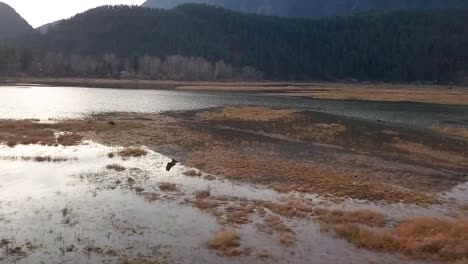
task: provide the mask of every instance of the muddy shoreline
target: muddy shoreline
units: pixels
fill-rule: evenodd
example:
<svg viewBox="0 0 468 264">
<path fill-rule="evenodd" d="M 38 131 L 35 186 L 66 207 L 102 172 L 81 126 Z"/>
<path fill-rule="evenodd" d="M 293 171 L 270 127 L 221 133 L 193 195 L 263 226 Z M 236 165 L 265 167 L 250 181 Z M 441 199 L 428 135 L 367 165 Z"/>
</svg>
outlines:
<svg viewBox="0 0 468 264">
<path fill-rule="evenodd" d="M 132 237 L 134 246 L 124 250 L 115 243 L 96 241 L 83 243 L 82 233 L 78 238 L 63 239 L 63 256 L 81 257 L 83 250 L 92 258 L 91 263 L 169 263 L 173 262 L 188 263 L 195 258 L 201 263 L 246 263 L 307 263 L 311 257 L 323 256 L 321 263 L 354 261 L 387 263 L 450 262 L 468 257 L 468 247 L 465 243 L 468 211 L 463 209 L 468 203 L 468 197 L 460 195 L 468 179 L 468 140 L 462 135 L 436 130 L 413 130 L 383 123 L 296 109 L 251 107 L 229 107 L 157 114 L 113 113 L 92 115 L 84 119 L 54 120 L 43 123 L 33 120 L 0 120 L 1 164 L 8 165 L 48 166 L 43 169 L 77 167 L 81 161 L 98 170 L 87 172 L 73 172 L 70 177 L 73 181 L 62 186 L 65 198 L 75 192 L 65 186 L 77 186 L 76 196 L 85 190 L 91 211 L 109 211 L 109 216 L 89 216 L 84 211 L 90 209 L 73 201 L 64 206 L 61 197 L 53 192 L 44 196 L 61 204 L 50 212 L 38 210 L 35 216 L 16 212 L 10 207 L 20 202 L 0 203 L 0 216 L 13 231 L 17 228 L 18 216 L 26 219 L 59 214 L 57 221 L 66 228 L 62 234 L 86 227 L 88 221 L 105 227 L 94 232 L 122 233 L 112 241 Z M 5 238 L 5 245 L 0 246 L 0 256 L 5 260 L 24 261 L 57 244 L 20 236 L 14 241 L 0 228 L 0 239 Z M 150 225 L 156 220 L 157 226 L 171 230 L 168 235 L 172 238 L 156 247 L 141 249 L 148 239 L 165 233 Z M 141 208 L 141 214 L 156 217 L 154 210 L 163 215 L 161 219 L 129 218 L 120 214 L 125 207 L 135 213 L 133 208 Z M 181 163 L 169 175 L 165 170 L 165 165 L 173 157 Z M 185 235 L 199 234 L 201 241 L 185 241 L 178 229 L 185 230 Z M 24 156 L 29 146 L 37 146 L 36 156 Z M 33 207 L 36 197 L 24 201 L 26 208 Z M 103 204 L 118 202 L 121 206 L 102 209 Z M 11 243 L 25 254 L 11 252 Z M 181 221 L 180 226 L 171 227 L 170 221 Z M 200 220 L 211 224 L 202 227 Z M 91 153 L 93 158 L 78 153 Z M 330 249 L 335 253 L 325 257 Z M 64 259 L 57 255 L 54 259 Z"/>
</svg>

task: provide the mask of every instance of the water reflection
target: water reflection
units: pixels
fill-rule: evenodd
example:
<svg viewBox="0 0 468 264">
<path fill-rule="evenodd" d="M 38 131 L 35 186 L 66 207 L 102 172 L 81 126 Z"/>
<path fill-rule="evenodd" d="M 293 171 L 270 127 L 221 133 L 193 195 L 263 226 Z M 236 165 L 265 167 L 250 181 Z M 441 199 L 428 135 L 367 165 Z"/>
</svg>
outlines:
<svg viewBox="0 0 468 264">
<path fill-rule="evenodd" d="M 378 258 L 380 263 L 390 263 L 401 262 L 398 256 L 358 249 L 343 241 L 321 232 L 317 223 L 303 219 L 290 219 L 289 224 L 296 230 L 298 242 L 293 248 L 283 246 L 270 234 L 260 232 L 254 223 L 244 225 L 238 229 L 242 239 L 242 246 L 255 252 L 234 258 L 225 258 L 208 249 L 205 244 L 220 227 L 214 215 L 204 212 L 184 202 L 186 198 L 193 197 L 194 191 L 210 189 L 213 196 L 225 196 L 274 201 L 281 199 L 281 195 L 271 190 L 251 185 L 218 180 L 207 180 L 202 177 L 190 177 L 182 175 L 188 168 L 179 164 L 169 172 L 165 172 L 165 164 L 170 158 L 149 150 L 147 157 L 124 159 L 116 156 L 110 159 L 108 152 L 118 152 L 122 148 L 105 146 L 88 141 L 84 145 L 69 147 L 57 147 L 30 145 L 11 148 L 0 146 L 0 222 L 0 237 L 13 241 L 14 245 L 32 245 L 32 249 L 23 257 L 10 254 L 0 247 L 0 263 L 116 263 L 117 259 L 111 252 L 124 253 L 129 256 L 148 256 L 159 259 L 169 254 L 171 262 L 184 263 L 310 263 L 310 257 L 314 256 L 314 263 L 364 263 L 370 258 Z M 122 183 L 129 177 L 134 179 L 134 187 L 144 187 L 144 192 L 158 192 L 159 199 L 150 202 L 132 188 L 110 188 L 117 180 Z M 14 156 L 21 157 L 27 155 L 36 155 L 69 158 L 66 162 L 39 162 L 10 158 Z M 179 191 L 167 194 L 158 189 L 159 182 L 176 183 Z M 125 167 L 126 171 L 118 172 L 106 168 L 111 163 Z M 266 249 L 272 255 L 268 258 L 259 258 L 255 253 Z"/>
<path fill-rule="evenodd" d="M 428 127 L 441 122 L 466 122 L 468 107 L 460 106 L 435 105 L 412 103 L 368 102 L 317 100 L 302 98 L 278 97 L 249 94 L 207 93 L 172 91 L 149 90 L 107 89 L 71 87 L 23 86 L 0 86 L 0 118 L 7 119 L 15 119 L 36 118 L 41 119 L 78 117 L 93 113 L 124 111 L 147 113 L 154 113 L 167 111 L 188 110 L 234 105 L 259 105 L 285 107 L 294 107 L 310 109 L 349 116 L 402 124 L 409 126 L 421 126 Z"/>
</svg>

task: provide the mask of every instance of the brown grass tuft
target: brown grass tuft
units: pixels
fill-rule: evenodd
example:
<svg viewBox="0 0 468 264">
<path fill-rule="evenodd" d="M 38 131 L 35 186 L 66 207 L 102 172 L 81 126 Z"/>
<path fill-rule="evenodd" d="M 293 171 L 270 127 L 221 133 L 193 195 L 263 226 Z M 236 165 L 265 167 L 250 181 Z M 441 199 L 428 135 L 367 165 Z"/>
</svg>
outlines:
<svg viewBox="0 0 468 264">
<path fill-rule="evenodd" d="M 146 155 L 149 153 L 145 150 L 140 148 L 135 148 L 129 147 L 131 148 L 126 148 L 120 151 L 119 152 L 118 154 L 122 157 L 141 157 Z"/>
<path fill-rule="evenodd" d="M 183 175 L 191 177 L 200 177 L 202 175 L 201 172 L 198 171 L 194 169 L 189 169 L 191 170 L 188 170 L 184 172 L 183 171 Z"/>
<path fill-rule="evenodd" d="M 230 206 L 226 208 L 226 222 L 232 224 L 238 224 L 242 225 L 244 224 L 251 223 L 250 215 L 254 212 L 255 206 L 256 205 L 245 203 L 241 203 L 238 205 L 234 206 Z"/>
<path fill-rule="evenodd" d="M 207 246 L 212 249 L 218 250 L 220 254 L 227 256 L 237 256 L 241 254 L 241 250 L 239 249 L 240 245 L 240 237 L 234 229 L 229 228 L 225 228 L 217 232 L 213 239 L 212 239 L 207 242 Z"/>
<path fill-rule="evenodd" d="M 291 246 L 295 244 L 296 240 L 294 231 L 290 228 L 277 216 L 272 215 L 268 215 L 263 219 L 263 223 L 257 224 L 258 229 L 263 232 L 270 234 L 277 234 L 280 243 L 286 246 Z"/>
<path fill-rule="evenodd" d="M 134 188 L 135 192 L 140 193 L 144 192 L 145 189 L 142 187 L 136 187 Z"/>
<path fill-rule="evenodd" d="M 455 261 L 468 258 L 468 219 L 446 220 L 427 217 L 419 217 L 403 222 L 397 226 L 396 233 L 405 252 L 410 255 L 426 257 L 435 256 L 445 260 Z"/>
<path fill-rule="evenodd" d="M 263 202 L 262 205 L 266 208 L 279 215 L 286 217 L 291 218 L 295 217 L 302 218 L 309 216 L 313 212 L 313 208 L 310 206 L 302 202 L 290 200 L 285 202 L 280 203 L 268 202 Z"/>
<path fill-rule="evenodd" d="M 195 197 L 198 199 L 203 199 L 207 198 L 211 196 L 211 192 L 208 188 L 208 190 L 204 190 L 196 191 L 195 193 Z"/>
<path fill-rule="evenodd" d="M 308 126 L 304 128 L 304 130 L 299 133 L 298 132 L 299 136 L 306 138 L 318 140 L 326 142 L 334 142 L 336 138 L 337 137 L 347 131 L 347 129 L 344 125 L 332 123 L 330 124 L 316 124 L 312 126 Z"/>
<path fill-rule="evenodd" d="M 171 183 L 167 182 L 162 182 L 164 183 L 160 183 L 159 186 L 160 190 L 168 192 L 173 192 L 178 191 L 176 184 Z"/>
<path fill-rule="evenodd" d="M 66 146 L 73 146 L 78 144 L 82 141 L 83 137 L 83 136 L 76 134 L 63 134 L 65 135 L 61 135 L 57 138 L 57 142 L 61 145 Z"/>
<path fill-rule="evenodd" d="M 219 203 L 218 201 L 209 199 L 196 199 L 193 203 L 196 207 L 202 210 L 212 209 L 218 207 Z"/>
<path fill-rule="evenodd" d="M 351 212 L 346 211 L 332 210 L 334 211 L 326 210 L 319 210 L 319 220 L 329 224 L 357 223 L 361 224 L 365 224 L 371 226 L 376 226 L 380 227 L 384 226 L 387 222 L 385 215 L 379 212 L 374 211 L 367 209 L 358 209 L 360 210 L 350 211 Z"/>
<path fill-rule="evenodd" d="M 379 101 L 406 101 L 430 103 L 445 104 L 466 105 L 468 101 L 468 96 L 467 89 L 459 88 L 447 90 L 446 88 L 438 86 L 425 86 L 403 85 L 379 85 L 379 86 L 363 84 L 329 84 L 331 85 L 310 87 L 301 91 L 292 91 L 280 94 L 286 95 L 326 99 L 341 100 L 356 100 Z"/>
<path fill-rule="evenodd" d="M 226 176 L 231 179 L 251 181 L 259 183 L 270 183 L 274 182 L 277 190 L 287 191 L 314 192 L 322 195 L 341 198 L 345 197 L 375 201 L 383 200 L 394 203 L 400 202 L 426 204 L 439 202 L 437 195 L 427 193 L 415 190 L 409 190 L 377 180 L 370 179 L 363 171 L 346 169 L 310 160 L 293 160 L 284 158 L 272 153 L 262 153 L 262 155 L 249 155 L 219 147 L 214 147 L 208 151 L 199 151 L 192 154 L 191 160 L 209 160 L 210 164 L 209 169 L 210 173 Z M 259 166 L 259 164 L 274 164 L 274 166 Z"/>
<path fill-rule="evenodd" d="M 7 120 L 0 120 L 0 142 L 6 143 L 10 147 L 20 144 L 27 145 L 32 144 L 53 145 L 56 141 L 54 132 L 52 128 L 47 124 L 38 123 L 30 120 L 13 121 Z"/>
<path fill-rule="evenodd" d="M 126 170 L 126 168 L 117 164 L 111 164 L 109 165 L 108 165 L 105 167 L 109 170 L 114 170 L 118 172 L 121 172 Z"/>
<path fill-rule="evenodd" d="M 324 231 L 333 231 L 337 236 L 346 240 L 359 247 L 370 249 L 394 252 L 401 252 L 414 257 L 430 259 L 437 259 L 447 261 L 461 261 L 468 258 L 468 219 L 447 220 L 428 217 L 418 217 L 399 223 L 394 230 L 372 230 L 357 224 L 348 222 L 336 223 L 326 223 L 322 225 Z"/>
<path fill-rule="evenodd" d="M 397 140 L 391 144 L 392 147 L 400 151 L 407 155 L 412 159 L 417 161 L 428 162 L 432 164 L 437 164 L 455 166 L 461 168 L 468 168 L 468 158 L 464 156 L 457 154 L 445 151 L 434 149 L 419 143 L 410 142 L 399 140 Z"/>
<path fill-rule="evenodd" d="M 350 223 L 345 223 L 343 224 L 326 224 L 323 226 L 323 230 L 329 231 L 333 230 L 338 237 L 342 238 L 355 245 L 359 247 L 363 247 L 368 249 L 388 251 L 397 251 L 400 249 L 400 245 L 397 239 L 389 232 L 378 232 L 369 230 L 360 226 L 356 224 Z"/>
<path fill-rule="evenodd" d="M 216 112 L 210 111 L 204 112 L 199 114 L 202 118 L 210 120 L 232 120 L 255 121 L 268 121 L 281 119 L 289 117 L 293 114 L 298 112 L 297 110 L 285 109 L 275 109 L 264 107 L 225 107 L 220 111 Z"/>
</svg>

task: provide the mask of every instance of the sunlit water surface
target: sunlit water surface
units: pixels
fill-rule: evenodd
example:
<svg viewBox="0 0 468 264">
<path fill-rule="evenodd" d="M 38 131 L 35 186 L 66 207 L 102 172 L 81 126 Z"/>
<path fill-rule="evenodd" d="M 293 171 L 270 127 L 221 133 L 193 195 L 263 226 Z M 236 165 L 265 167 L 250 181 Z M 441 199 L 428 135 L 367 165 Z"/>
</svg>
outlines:
<svg viewBox="0 0 468 264">
<path fill-rule="evenodd" d="M 240 105 L 257 105 L 283 107 L 294 107 L 315 110 L 371 120 L 380 120 L 386 122 L 421 127 L 429 127 L 442 122 L 454 122 L 468 124 L 468 106 L 456 106 L 410 103 L 374 102 L 320 100 L 313 99 L 230 93 L 209 93 L 155 90 L 107 89 L 72 87 L 22 86 L 0 86 L 0 119 L 19 119 L 34 118 L 38 119 L 79 117 L 94 113 L 126 111 L 144 113 L 157 113 L 166 111 L 189 110 L 223 106 Z"/>
<path fill-rule="evenodd" d="M 131 256 L 169 256 L 169 263 L 309 263 L 314 258 L 313 263 L 364 263 L 371 259 L 380 259 L 379 263 L 395 263 L 401 261 L 399 257 L 360 249 L 320 231 L 320 227 L 312 221 L 301 219 L 286 220 L 297 234 L 297 245 L 291 248 L 281 245 L 274 234 L 261 233 L 254 223 L 240 226 L 238 231 L 242 238 L 242 247 L 250 249 L 252 254 L 231 258 L 222 257 L 206 247 L 206 242 L 222 227 L 214 216 L 184 202 L 186 198 L 193 198 L 194 191 L 210 189 L 213 196 L 226 196 L 269 201 L 279 201 L 283 196 L 271 190 L 253 185 L 232 183 L 218 179 L 209 180 L 184 176 L 183 172 L 190 168 L 178 164 L 170 173 L 165 170 L 165 163 L 171 159 L 148 149 L 149 154 L 141 158 L 124 159 L 117 157 L 109 158 L 107 153 L 120 151 L 119 147 L 109 147 L 85 141 L 84 145 L 71 147 L 25 146 L 8 147 L 0 145 L 0 223 L 0 238 L 12 241 L 14 246 L 24 246 L 27 241 L 36 247 L 23 256 L 8 253 L 5 248 L 0 248 L 0 263 L 118 263 L 114 256 L 93 251 L 88 253 L 87 248 L 98 248 L 106 252 L 111 250 Z M 63 162 L 38 162 L 19 159 L 11 160 L 12 156 L 25 157 L 30 155 L 60 157 L 70 159 Z M 122 185 L 110 188 L 118 179 L 123 185 L 129 177 L 135 180 L 134 187 L 144 187 L 144 192 L 139 194 L 130 188 Z M 157 189 L 160 182 L 177 183 L 178 191 L 170 193 Z M 122 172 L 116 172 L 105 168 L 110 164 L 119 164 L 127 169 Z M 156 193 L 158 198 L 152 201 L 145 199 L 145 193 Z M 272 255 L 267 259 L 259 258 L 257 254 L 265 250 Z M 319 197 L 310 196 L 310 203 L 318 202 Z M 393 206 L 390 210 L 402 210 Z"/>
</svg>

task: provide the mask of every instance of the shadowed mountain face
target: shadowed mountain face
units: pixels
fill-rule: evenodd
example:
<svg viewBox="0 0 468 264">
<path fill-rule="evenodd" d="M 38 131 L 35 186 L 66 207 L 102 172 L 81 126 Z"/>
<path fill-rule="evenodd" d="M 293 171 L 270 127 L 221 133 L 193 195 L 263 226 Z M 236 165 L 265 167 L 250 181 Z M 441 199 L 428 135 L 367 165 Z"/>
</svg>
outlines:
<svg viewBox="0 0 468 264">
<path fill-rule="evenodd" d="M 8 5 L 4 3 L 0 2 L 0 40 L 24 34 L 32 31 L 32 27 L 12 8 Z"/>
<path fill-rule="evenodd" d="M 221 6 L 230 9 L 242 12 L 286 16 L 309 17 L 321 17 L 347 15 L 374 10 L 421 10 L 436 9 L 459 8 L 468 8 L 468 1 L 464 0 L 148 0 L 142 5 L 148 7 L 169 9 L 185 3 L 197 3 Z"/>
<path fill-rule="evenodd" d="M 264 73 L 265 78 L 298 80 L 319 79 L 329 80 L 354 78 L 360 80 L 420 81 L 426 80 L 439 82 L 456 78 L 458 72 L 465 72 L 468 68 L 467 38 L 468 10 L 378 12 L 346 17 L 315 19 L 301 19 L 244 14 L 206 5 L 187 4 L 168 11 L 143 7 L 107 6 L 94 9 L 60 22 L 43 35 L 34 35 L 13 44 L 15 46 L 69 54 L 94 55 L 114 54 L 122 58 L 129 58 L 133 65 L 138 65 L 133 58 L 146 54 L 163 58 L 176 54 L 188 57 L 202 57 L 210 61 L 223 61 L 237 67 L 249 65 Z"/>
</svg>

